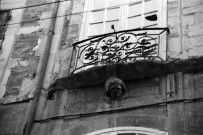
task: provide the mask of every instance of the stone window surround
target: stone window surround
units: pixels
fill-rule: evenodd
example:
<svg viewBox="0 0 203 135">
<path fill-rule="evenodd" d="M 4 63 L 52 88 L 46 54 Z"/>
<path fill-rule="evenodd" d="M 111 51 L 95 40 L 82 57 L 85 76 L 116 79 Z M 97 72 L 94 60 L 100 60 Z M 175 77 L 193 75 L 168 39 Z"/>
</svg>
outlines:
<svg viewBox="0 0 203 135">
<path fill-rule="evenodd" d="M 137 135 L 137 134 L 140 135 L 138 134 L 154 135 L 168 135 L 168 132 L 166 131 L 162 131 L 155 129 L 148 128 L 142 127 L 113 127 L 115 128 L 110 128 L 101 130 L 86 134 L 84 135 L 107 135 L 105 134 L 112 135 L 118 135 L 118 133 L 120 133 L 119 135 L 121 134 L 122 135 L 122 133 L 135 133 Z"/>
</svg>

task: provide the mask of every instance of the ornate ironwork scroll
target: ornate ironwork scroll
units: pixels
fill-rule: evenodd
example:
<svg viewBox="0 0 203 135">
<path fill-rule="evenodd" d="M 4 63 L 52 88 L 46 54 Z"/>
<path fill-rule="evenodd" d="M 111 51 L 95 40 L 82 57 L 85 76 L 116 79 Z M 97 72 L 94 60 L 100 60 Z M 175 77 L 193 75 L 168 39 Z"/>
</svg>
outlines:
<svg viewBox="0 0 203 135">
<path fill-rule="evenodd" d="M 162 60 L 162 59 L 159 55 L 160 41 L 161 35 L 167 31 L 168 31 L 168 28 L 146 28 L 142 29 L 136 29 L 116 32 L 97 36 L 72 44 L 77 52 L 75 67 L 74 72 L 77 70 L 81 69 L 85 69 L 96 66 L 100 66 L 102 65 L 121 62 L 131 62 L 139 60 Z"/>
</svg>

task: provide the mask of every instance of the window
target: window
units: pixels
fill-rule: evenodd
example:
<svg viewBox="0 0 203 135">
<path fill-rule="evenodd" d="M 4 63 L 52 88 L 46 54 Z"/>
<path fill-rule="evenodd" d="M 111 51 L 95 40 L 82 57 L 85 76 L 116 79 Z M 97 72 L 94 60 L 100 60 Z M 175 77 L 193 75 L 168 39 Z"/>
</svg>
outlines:
<svg viewBox="0 0 203 135">
<path fill-rule="evenodd" d="M 80 40 L 86 39 L 91 37 L 93 36 L 100 35 L 106 33 L 114 32 L 112 28 L 111 29 L 111 25 L 114 25 L 115 31 L 117 31 L 131 29 L 149 27 L 147 28 L 154 27 L 166 27 L 166 1 L 164 0 L 86 0 L 85 3 L 85 7 L 84 12 L 86 12 L 83 17 L 83 18 L 80 35 Z"/>
<path fill-rule="evenodd" d="M 140 127 L 115 127 L 117 128 L 102 129 L 104 130 L 96 131 L 85 135 L 168 135 L 168 132 L 164 131 L 162 131 L 155 129 Z"/>
<path fill-rule="evenodd" d="M 79 69 L 84 70 L 96 66 L 105 65 L 110 63 L 125 62 L 130 62 L 140 60 L 166 60 L 166 33 L 164 27 L 166 27 L 166 10 L 167 0 L 85 0 L 85 7 L 80 32 L 79 42 L 75 43 L 74 45 L 77 49 L 77 58 L 74 71 Z"/>
</svg>

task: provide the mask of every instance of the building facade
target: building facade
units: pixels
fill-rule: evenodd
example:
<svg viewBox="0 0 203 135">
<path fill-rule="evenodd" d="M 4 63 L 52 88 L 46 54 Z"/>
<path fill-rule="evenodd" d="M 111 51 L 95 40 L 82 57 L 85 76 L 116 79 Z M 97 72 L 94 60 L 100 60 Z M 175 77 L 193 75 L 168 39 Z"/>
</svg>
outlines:
<svg viewBox="0 0 203 135">
<path fill-rule="evenodd" d="M 203 0 L 34 0 L 0 0 L 0 135 L 47 135 L 51 134 L 56 135 L 170 135 L 203 135 L 203 73 Z"/>
</svg>

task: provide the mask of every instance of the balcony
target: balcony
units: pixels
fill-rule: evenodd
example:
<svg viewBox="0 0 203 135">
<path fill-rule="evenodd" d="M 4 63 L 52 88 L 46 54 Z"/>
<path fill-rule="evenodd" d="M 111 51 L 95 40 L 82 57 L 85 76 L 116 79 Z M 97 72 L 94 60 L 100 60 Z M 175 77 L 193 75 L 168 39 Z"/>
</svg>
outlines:
<svg viewBox="0 0 203 135">
<path fill-rule="evenodd" d="M 169 31 L 169 28 L 144 28 L 142 29 L 135 29 L 115 32 L 96 36 L 92 37 L 88 39 L 77 42 L 73 44 L 74 50 L 77 52 L 76 57 L 74 69 L 71 73 L 75 73 L 92 68 L 97 67 L 108 65 L 116 63 L 122 63 L 140 61 L 162 61 L 166 59 L 166 43 L 163 43 L 163 40 L 166 41 L 166 36 Z"/>
<path fill-rule="evenodd" d="M 64 89 L 68 89 L 68 90 L 81 88 L 90 87 L 103 84 L 110 78 L 113 76 L 117 77 L 125 81 L 138 80 L 147 79 L 166 76 L 166 75 L 175 73 L 180 72 L 187 74 L 203 72 L 203 57 L 200 57 L 183 60 L 179 59 L 175 59 L 170 61 L 165 60 L 164 57 L 167 53 L 161 53 L 162 48 L 163 50 L 162 38 L 166 39 L 169 29 L 167 28 L 148 28 L 146 29 L 137 29 L 125 31 L 121 31 L 98 36 L 94 37 L 78 42 L 73 45 L 76 53 L 76 57 L 75 66 L 73 70 L 72 74 L 62 78 L 58 78 L 50 87 L 49 93 L 49 97 L 52 97 L 54 92 L 60 90 Z M 128 54 L 124 57 L 121 55 L 117 55 L 120 49 L 122 54 Z M 109 50 L 102 53 L 101 50 Z M 121 46 L 115 47 L 116 43 Z M 132 37 L 137 40 L 131 40 Z M 102 44 L 99 47 L 99 43 Z M 139 52 L 135 51 L 139 49 Z M 107 37 L 109 40 L 106 41 Z M 154 34 L 151 33 L 154 32 Z"/>
</svg>

